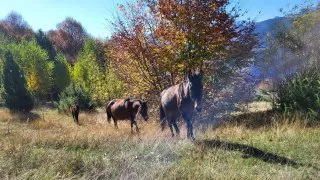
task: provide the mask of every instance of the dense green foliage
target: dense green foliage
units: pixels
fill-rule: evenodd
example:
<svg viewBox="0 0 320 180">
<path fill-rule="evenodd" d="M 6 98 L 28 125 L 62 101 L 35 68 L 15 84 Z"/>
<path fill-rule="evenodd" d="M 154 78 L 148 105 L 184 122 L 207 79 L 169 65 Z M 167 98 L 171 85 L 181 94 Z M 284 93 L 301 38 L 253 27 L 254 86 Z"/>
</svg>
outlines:
<svg viewBox="0 0 320 180">
<path fill-rule="evenodd" d="M 55 100 L 57 98 L 58 94 L 62 92 L 70 83 L 71 79 L 70 78 L 69 70 L 66 58 L 62 55 L 64 54 L 59 53 L 56 57 L 54 62 L 53 75 L 53 87 L 52 91 Z"/>
<path fill-rule="evenodd" d="M 6 52 L 4 58 L 5 60 L 3 73 L 4 73 L 3 77 L 4 89 L 4 99 L 6 107 L 14 111 L 16 110 L 21 111 L 26 111 L 26 112 L 30 111 L 33 107 L 33 101 L 31 96 L 26 87 L 26 82 L 24 74 L 21 71 L 19 67 L 16 62 L 15 62 L 11 53 L 10 52 Z"/>
<path fill-rule="evenodd" d="M 299 73 L 294 76 L 283 81 L 278 85 L 276 90 L 277 96 L 274 104 L 279 110 L 287 115 L 294 115 L 295 111 L 311 117 L 312 118 L 318 118 L 319 120 L 320 114 L 320 74 L 318 69 L 313 69 L 302 73 Z"/>
<path fill-rule="evenodd" d="M 29 41 L 24 41 L 20 43 L 11 43 L 6 46 L 6 48 L 11 50 L 13 56 L 19 66 L 23 71 L 26 77 L 27 85 L 28 89 L 36 98 L 43 99 L 46 95 L 50 93 L 52 85 L 52 81 L 53 63 L 49 61 L 48 53 L 39 46 L 35 40 Z"/>
<path fill-rule="evenodd" d="M 72 79 L 75 83 L 83 84 L 85 88 L 89 90 L 94 100 L 99 103 L 103 103 L 113 98 L 121 97 L 124 93 L 123 86 L 122 82 L 117 77 L 114 72 L 108 69 L 104 70 L 99 64 L 99 48 L 96 42 L 92 38 L 87 38 L 84 45 L 83 51 L 79 55 L 79 57 L 77 61 L 74 65 L 73 69 L 71 69 Z"/>
<path fill-rule="evenodd" d="M 10 50 L 15 62 L 25 76 L 27 90 L 31 93 L 36 102 L 43 102 L 49 100 L 58 100 L 60 105 L 60 109 L 66 109 L 70 103 L 74 103 L 77 98 L 73 97 L 79 94 L 80 103 L 86 109 L 92 107 L 93 101 L 102 104 L 113 98 L 121 98 L 125 91 L 122 81 L 118 77 L 111 68 L 107 66 L 106 56 L 104 55 L 105 42 L 88 37 L 82 25 L 76 20 L 69 18 L 57 25 L 57 30 L 52 30 L 44 33 L 41 29 L 34 33 L 23 17 L 17 13 L 11 12 L 9 15 L 0 21 L 0 78 L 3 74 L 3 52 Z M 0 79 L 0 104 L 4 103 L 3 98 L 4 92 L 3 78 Z M 71 80 L 75 85 L 66 89 L 70 84 Z M 59 97 L 62 98 L 60 103 Z"/>
<path fill-rule="evenodd" d="M 69 108 L 71 104 L 78 104 L 80 108 L 84 110 L 88 110 L 93 109 L 96 105 L 92 99 L 90 92 L 82 85 L 72 83 L 72 84 L 67 87 L 59 96 L 59 101 L 55 103 L 59 111 L 64 111 L 64 112 L 68 111 Z"/>
</svg>

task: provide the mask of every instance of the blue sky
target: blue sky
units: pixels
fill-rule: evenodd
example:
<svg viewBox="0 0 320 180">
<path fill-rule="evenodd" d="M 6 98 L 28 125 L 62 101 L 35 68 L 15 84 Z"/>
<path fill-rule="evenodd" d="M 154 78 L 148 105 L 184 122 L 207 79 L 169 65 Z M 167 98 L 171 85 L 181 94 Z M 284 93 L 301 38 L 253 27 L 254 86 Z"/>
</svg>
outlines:
<svg viewBox="0 0 320 180">
<path fill-rule="evenodd" d="M 14 11 L 20 13 L 23 17 L 34 30 L 40 29 L 47 31 L 56 27 L 56 24 L 62 21 L 67 17 L 72 17 L 80 22 L 90 34 L 96 37 L 104 38 L 110 35 L 110 27 L 109 29 L 107 19 L 111 19 L 117 12 L 117 5 L 131 0 L 2 0 L 0 8 L 0 19 L 4 18 L 9 12 Z M 241 9 L 249 11 L 246 16 L 254 19 L 257 21 L 261 21 L 272 18 L 276 16 L 282 16 L 279 12 L 279 8 L 285 8 L 294 4 L 300 4 L 305 0 L 237 0 L 240 4 Z"/>
</svg>

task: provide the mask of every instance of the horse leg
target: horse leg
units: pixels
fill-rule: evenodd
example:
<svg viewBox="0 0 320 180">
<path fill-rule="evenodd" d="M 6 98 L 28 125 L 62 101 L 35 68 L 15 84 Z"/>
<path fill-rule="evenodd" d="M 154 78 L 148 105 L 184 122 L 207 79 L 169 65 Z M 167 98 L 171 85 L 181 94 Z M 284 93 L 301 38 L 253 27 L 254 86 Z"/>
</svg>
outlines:
<svg viewBox="0 0 320 180">
<path fill-rule="evenodd" d="M 134 124 L 132 120 L 130 120 L 131 124 L 131 133 L 133 133 L 133 124 Z"/>
<path fill-rule="evenodd" d="M 76 123 L 79 125 L 78 116 L 80 114 L 76 113 L 75 116 Z"/>
<path fill-rule="evenodd" d="M 72 113 L 72 117 L 74 122 L 76 122 L 75 117 L 75 115 L 73 111 Z"/>
<path fill-rule="evenodd" d="M 191 119 L 192 115 L 183 113 L 183 118 L 185 121 L 187 125 L 187 135 L 188 139 L 195 140 L 194 136 L 193 135 L 193 127 Z"/>
<path fill-rule="evenodd" d="M 75 120 L 78 125 L 79 125 L 79 119 L 78 121 L 79 113 L 79 109 L 77 108 L 74 112 Z"/>
<path fill-rule="evenodd" d="M 173 137 L 174 137 L 173 126 L 172 128 L 173 123 L 173 119 L 171 118 L 169 118 L 168 121 L 168 125 L 170 129 L 172 136 Z"/>
<path fill-rule="evenodd" d="M 133 123 L 136 127 L 136 132 L 139 133 L 139 129 L 135 120 L 134 119 Z"/>
<path fill-rule="evenodd" d="M 109 124 L 111 122 L 111 118 L 113 118 L 111 113 L 109 109 L 109 107 L 105 108 L 108 110 L 106 110 L 107 116 L 107 120 Z"/>
<path fill-rule="evenodd" d="M 117 123 L 117 118 L 116 120 L 113 116 L 114 125 L 116 129 L 119 129 Z"/>
<path fill-rule="evenodd" d="M 162 119 L 161 120 L 161 129 L 163 132 L 165 128 L 166 118 Z"/>
<path fill-rule="evenodd" d="M 167 116 L 164 110 L 163 109 L 162 105 L 160 105 L 160 117 L 161 125 L 160 123 L 162 131 L 164 131 L 165 127 L 166 120 L 167 118 L 166 119 Z"/>
<path fill-rule="evenodd" d="M 174 122 L 173 120 L 173 125 L 176 131 L 177 136 L 178 136 L 180 135 L 180 131 L 177 124 L 176 119 Z"/>
</svg>

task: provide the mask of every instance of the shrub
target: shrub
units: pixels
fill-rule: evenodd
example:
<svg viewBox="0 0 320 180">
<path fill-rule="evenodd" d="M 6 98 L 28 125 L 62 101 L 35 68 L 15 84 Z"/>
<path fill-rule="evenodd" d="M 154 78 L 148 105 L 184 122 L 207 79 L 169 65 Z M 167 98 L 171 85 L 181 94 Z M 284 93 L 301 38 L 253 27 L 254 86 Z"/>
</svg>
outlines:
<svg viewBox="0 0 320 180">
<path fill-rule="evenodd" d="M 3 72 L 4 93 L 3 97 L 4 97 L 5 106 L 11 110 L 26 111 L 26 112 L 30 111 L 33 107 L 33 100 L 31 96 L 26 87 L 26 80 L 22 72 L 19 67 L 14 60 L 12 55 L 11 52 L 6 52 L 4 58 L 5 60 Z"/>
<path fill-rule="evenodd" d="M 89 110 L 93 109 L 96 105 L 91 96 L 88 90 L 82 85 L 72 83 L 72 84 L 67 87 L 59 96 L 59 101 L 55 103 L 59 111 L 67 112 L 70 105 L 73 104 L 78 104 L 81 109 L 85 110 Z"/>
<path fill-rule="evenodd" d="M 279 83 L 276 89 L 277 96 L 275 99 L 274 105 L 278 110 L 286 115 L 292 115 L 297 112 L 303 115 L 307 115 L 312 118 L 315 119 L 315 118 L 319 119 L 320 115 L 320 73 L 317 68 L 313 68 L 315 69 L 308 70 L 302 73 L 299 73 L 294 76 L 290 77 Z"/>
</svg>

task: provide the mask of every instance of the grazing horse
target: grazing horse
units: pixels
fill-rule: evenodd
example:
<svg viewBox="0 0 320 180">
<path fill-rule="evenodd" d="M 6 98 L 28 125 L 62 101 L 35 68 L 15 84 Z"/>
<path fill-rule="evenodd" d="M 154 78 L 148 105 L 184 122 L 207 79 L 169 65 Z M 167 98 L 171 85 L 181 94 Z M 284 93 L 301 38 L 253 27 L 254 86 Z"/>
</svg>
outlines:
<svg viewBox="0 0 320 180">
<path fill-rule="evenodd" d="M 195 108 L 199 113 L 202 109 L 202 91 L 203 87 L 202 83 L 203 71 L 201 70 L 190 70 L 188 73 L 188 77 L 187 81 L 172 86 L 162 91 L 161 96 L 160 113 L 160 117 L 162 130 L 164 130 L 165 124 L 166 119 L 167 121 L 173 137 L 174 136 L 173 125 L 178 135 L 179 135 L 180 131 L 178 127 L 176 122 L 178 117 L 182 116 L 187 125 L 187 137 L 192 140 L 194 140 L 192 122 L 192 118 Z"/>
<path fill-rule="evenodd" d="M 72 114 L 73 119 L 76 124 L 79 125 L 80 125 L 78 120 L 79 110 L 79 105 L 77 104 L 71 104 L 69 108 Z"/>
<path fill-rule="evenodd" d="M 133 125 L 137 126 L 136 127 L 136 132 L 139 132 L 139 129 L 135 120 L 136 114 L 139 112 L 145 121 L 147 121 L 149 117 L 148 116 L 148 110 L 147 101 L 135 100 L 133 100 L 129 98 L 125 99 L 115 99 L 110 101 L 106 106 L 106 111 L 109 123 L 111 119 L 112 118 L 114 122 L 114 126 L 118 129 L 117 122 L 119 120 L 124 120 L 129 119 L 131 122 L 131 132 L 133 132 Z"/>
</svg>

